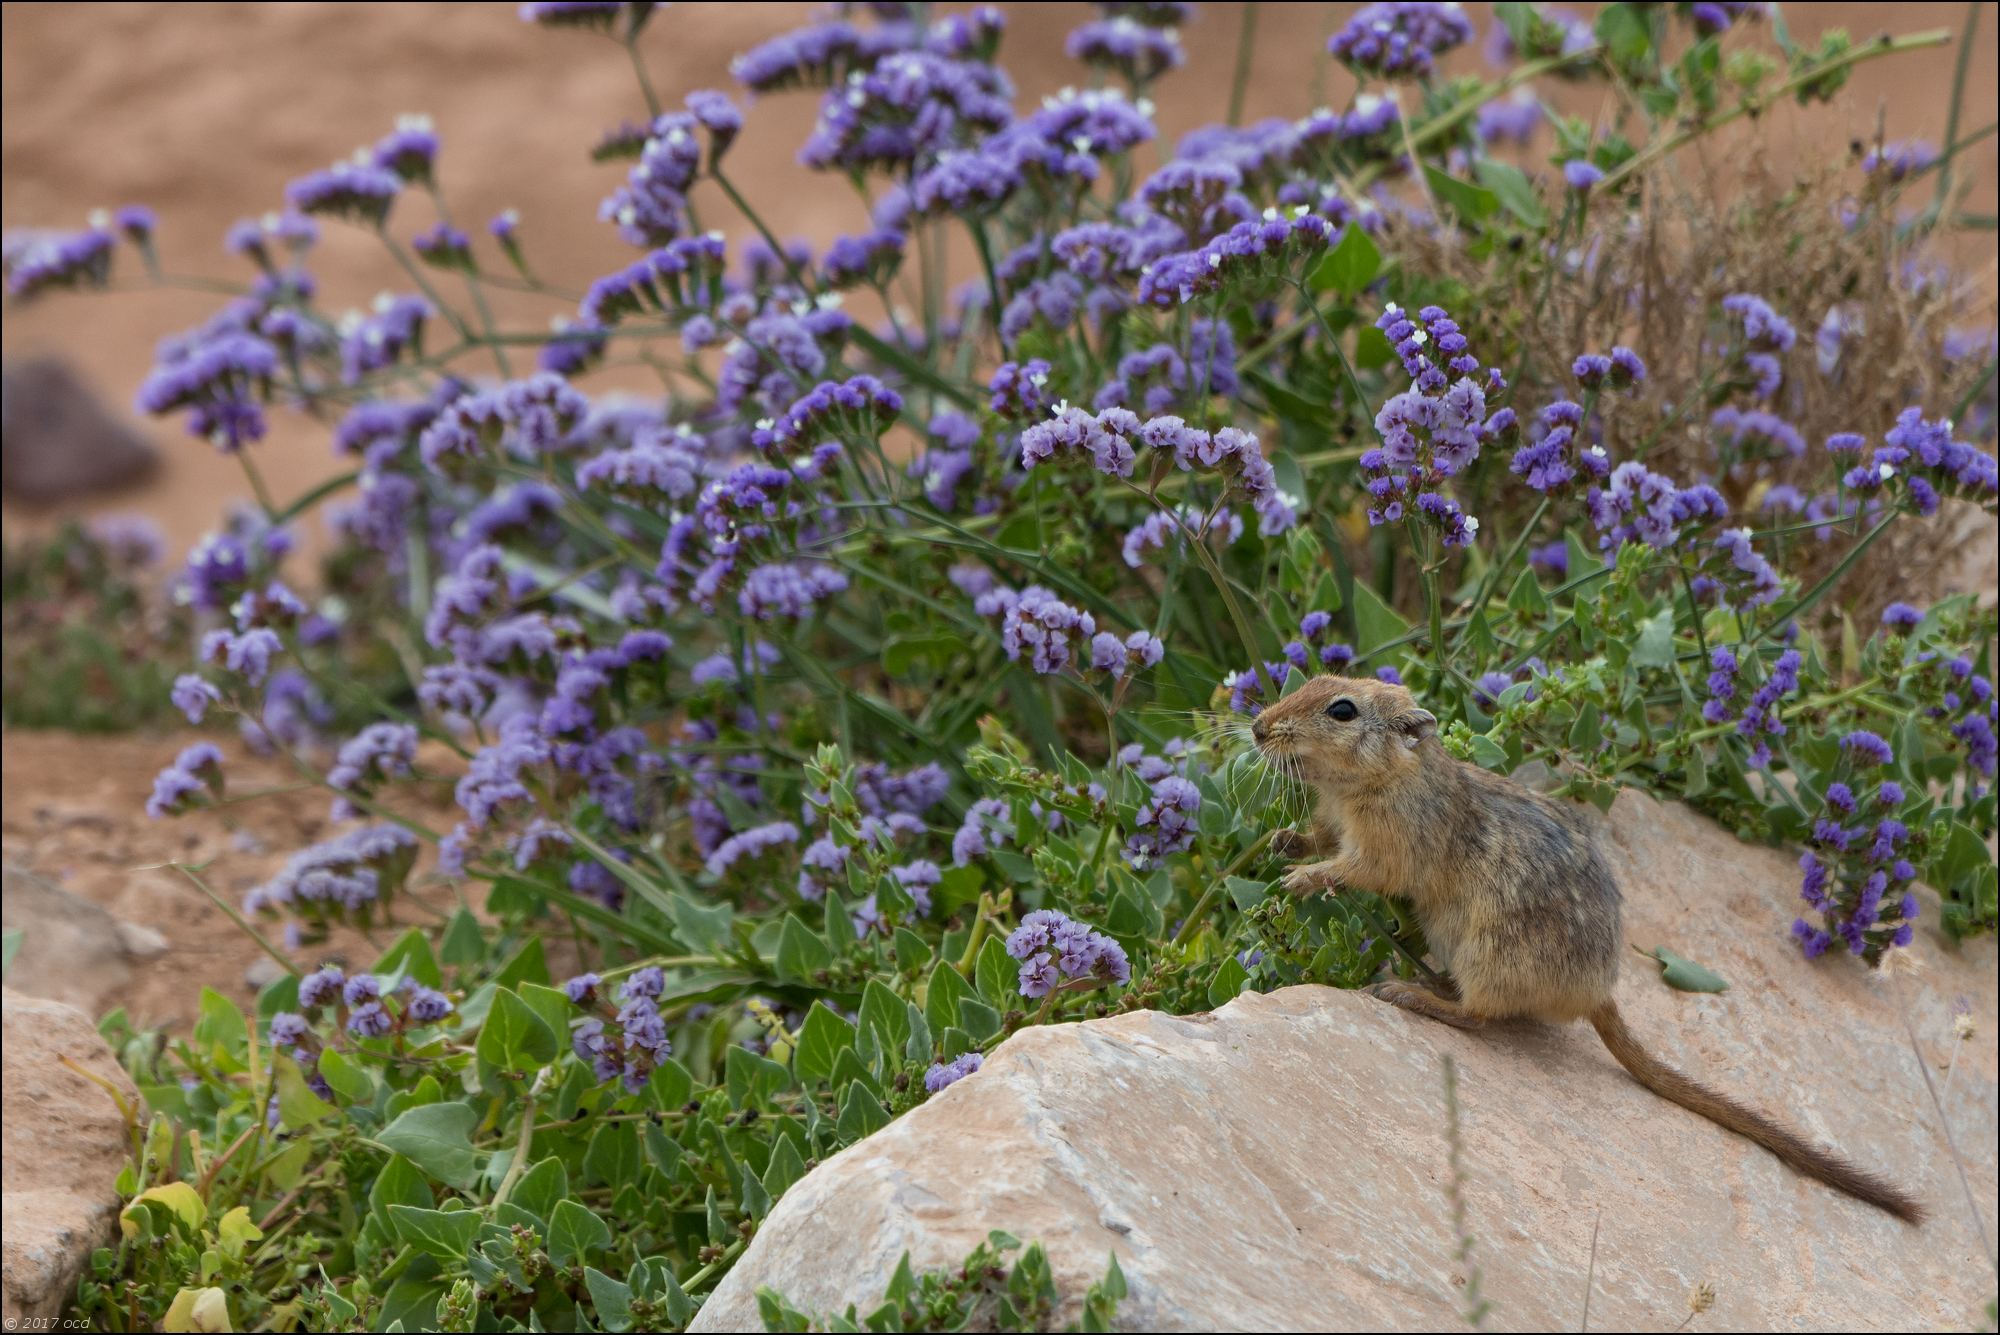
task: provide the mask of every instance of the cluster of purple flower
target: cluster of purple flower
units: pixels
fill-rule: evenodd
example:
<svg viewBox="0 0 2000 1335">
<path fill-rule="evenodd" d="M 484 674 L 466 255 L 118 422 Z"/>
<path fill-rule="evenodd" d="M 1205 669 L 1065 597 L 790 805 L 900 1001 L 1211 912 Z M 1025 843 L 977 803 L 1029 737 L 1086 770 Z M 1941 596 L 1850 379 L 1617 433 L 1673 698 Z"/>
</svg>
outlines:
<svg viewBox="0 0 2000 1335">
<path fill-rule="evenodd" d="M 190 809 L 199 795 L 205 793 L 219 798 L 225 791 L 221 752 L 212 743 L 202 742 L 185 747 L 171 764 L 157 775 L 145 810 L 155 820 Z"/>
<path fill-rule="evenodd" d="M 1600 444 L 1583 442 L 1581 435 L 1586 426 L 1583 407 L 1564 398 L 1544 407 L 1529 429 L 1531 438 L 1517 449 L 1510 462 L 1510 469 L 1535 491 L 1552 496 L 1561 494 L 1581 478 L 1591 483 L 1602 482 L 1610 472 L 1609 456 Z M 1497 441 L 1516 435 L 1518 429 L 1511 409 L 1501 409 L 1488 419 L 1484 434 L 1487 439 Z"/>
<path fill-rule="evenodd" d="M 1739 713 L 1736 707 L 1741 663 L 1735 650 L 1725 645 L 1711 651 L 1706 700 L 1702 712 L 1704 719 L 1713 725 L 1735 720 L 1737 733 L 1751 743 L 1750 763 L 1759 769 L 1769 763 L 1770 749 L 1765 737 L 1786 735 L 1787 728 L 1778 707 L 1784 697 L 1798 689 L 1803 656 L 1797 649 L 1786 649 L 1774 660 L 1766 677 Z"/>
<path fill-rule="evenodd" d="M 1727 506 L 1719 492 L 1705 483 L 1683 488 L 1634 460 L 1614 468 L 1603 486 L 1592 486 L 1586 494 L 1586 508 L 1599 535 L 1598 546 L 1611 554 L 1624 542 L 1633 540 L 1662 551 L 1675 546 L 1687 526 L 1727 516 Z"/>
<path fill-rule="evenodd" d="M 1268 208 L 1261 216 L 1241 221 L 1196 249 L 1167 255 L 1142 267 L 1136 294 L 1139 302 L 1165 309 L 1185 305 L 1213 292 L 1291 274 L 1302 260 L 1324 250 L 1337 239 L 1338 229 L 1328 218 L 1301 204 L 1290 209 L 1289 216 L 1276 207 Z"/>
<path fill-rule="evenodd" d="M 1801 898 L 1819 915 L 1824 926 L 1814 927 L 1803 918 L 1796 919 L 1792 931 L 1808 959 L 1822 955 L 1836 939 L 1844 942 L 1851 953 L 1876 963 L 1888 949 L 1910 945 L 1920 908 L 1912 887 L 1918 871 L 1913 859 L 1924 837 L 1896 818 L 1906 798 L 1901 783 L 1884 779 L 1866 802 L 1844 781 L 1827 785 L 1825 813 L 1814 823 L 1809 850 L 1801 856 Z M 1884 764 L 1894 757 L 1885 743 L 1871 734 L 1860 733 L 1843 738 L 1843 747 L 1864 766 Z M 1864 805 L 1874 808 L 1872 816 L 1860 813 Z"/>
<path fill-rule="evenodd" d="M 378 905 L 385 906 L 406 879 L 416 860 L 416 839 L 399 826 L 384 824 L 361 827 L 294 854 L 273 878 L 245 894 L 244 907 L 247 912 L 289 913 L 318 922 L 356 920 L 365 925 Z"/>
<path fill-rule="evenodd" d="M 10 233 L 0 243 L 0 267 L 4 267 L 8 296 L 21 301 L 48 290 L 103 286 L 108 281 L 116 238 L 107 226 L 94 225 L 74 233 L 34 232 Z"/>
<path fill-rule="evenodd" d="M 287 204 L 301 214 L 333 216 L 379 228 L 385 224 L 390 209 L 402 188 L 403 180 L 394 172 L 374 164 L 371 155 L 364 151 L 354 160 L 343 162 L 293 181 L 286 189 Z"/>
<path fill-rule="evenodd" d="M 995 606 L 1002 617 L 1001 642 L 1009 660 L 1026 660 L 1032 670 L 1045 676 L 1060 673 L 1080 659 L 1082 646 L 1087 645 L 1097 633 L 1094 617 L 1071 606 L 1040 585 L 1032 585 L 1018 593 L 1007 593 Z"/>
<path fill-rule="evenodd" d="M 1018 981 L 1020 994 L 1029 999 L 1043 998 L 1060 987 L 1122 985 L 1130 981 L 1130 965 L 1125 951 L 1117 941 L 1058 911 L 1045 909 L 1029 912 L 1005 943 L 1008 955 L 1021 962 Z"/>
<path fill-rule="evenodd" d="M 1392 302 L 1377 322 L 1413 380 L 1413 387 L 1390 398 L 1377 415 L 1374 424 L 1384 444 L 1365 453 L 1360 460 L 1371 502 L 1367 513 L 1371 526 L 1399 522 L 1412 511 L 1436 529 L 1447 548 L 1469 545 L 1479 523 L 1435 487 L 1466 469 L 1478 455 L 1489 428 L 1496 434 L 1512 421 L 1512 415 L 1487 417 L 1486 389 L 1474 378 L 1480 368 L 1457 324 L 1438 306 L 1426 306 L 1413 319 Z M 1489 374 L 1487 385 L 1497 391 L 1505 386 L 1496 369 Z"/>
<path fill-rule="evenodd" d="M 337 793 L 331 818 L 337 820 L 354 819 L 360 812 L 348 798 L 369 796 L 381 783 L 410 776 L 419 739 L 418 729 L 413 725 L 382 722 L 369 725 L 340 747 L 334 766 L 326 773 L 325 783 Z"/>
<path fill-rule="evenodd" d="M 979 1070 L 983 1064 L 983 1055 L 976 1050 L 966 1052 L 948 1062 L 935 1063 L 925 1072 L 924 1081 L 926 1092 L 936 1094 L 948 1086 Z"/>
<path fill-rule="evenodd" d="M 1185 56 L 1178 29 L 1170 24 L 1157 25 L 1127 14 L 1116 14 L 1083 24 L 1067 36 L 1066 54 L 1082 63 L 1119 73 L 1137 88 L 1184 64 Z"/>
<path fill-rule="evenodd" d="M 1961 497 L 1993 510 L 2000 499 L 2000 476 L 1994 456 L 1953 438 L 1953 423 L 1926 420 L 1918 406 L 1905 409 L 1868 462 L 1855 465 L 1842 476 L 1845 487 L 1864 494 L 1899 487 L 1910 505 L 1921 515 L 1935 515 L 1943 497 Z M 1839 437 L 1843 448 L 1859 448 L 1862 443 L 1858 438 Z"/>
<path fill-rule="evenodd" d="M 982 857 L 988 856 L 994 848 L 1012 843 L 1016 833 L 1009 805 L 998 798 L 980 798 L 970 805 L 953 840 L 953 864 L 962 868 Z"/>
<path fill-rule="evenodd" d="M 1202 802 L 1200 790 L 1194 783 L 1178 774 L 1168 774 L 1153 783 L 1150 797 L 1138 808 L 1133 821 L 1135 828 L 1124 849 L 1125 860 L 1137 870 L 1144 871 L 1157 866 L 1168 857 L 1191 847 L 1198 832 L 1197 824 Z"/>
<path fill-rule="evenodd" d="M 1431 0 L 1379 0 L 1362 8 L 1328 42 L 1328 51 L 1360 76 L 1373 75 L 1384 78 L 1427 78 L 1434 72 L 1436 58 L 1472 39 L 1473 29 L 1458 3 L 1438 3 Z"/>
<path fill-rule="evenodd" d="M 210 441 L 217 449 L 231 453 L 264 436 L 267 423 L 259 400 L 267 398 L 279 368 L 278 351 L 266 340 L 242 329 L 218 327 L 192 337 L 163 343 L 160 359 L 137 393 L 138 409 L 158 416 L 181 408 L 190 411 L 188 433 Z"/>
<path fill-rule="evenodd" d="M 600 1084 L 618 1080 L 627 1093 L 639 1093 L 655 1069 L 671 1056 L 672 1045 L 657 1003 L 665 988 L 664 972 L 657 965 L 637 969 L 618 989 L 616 1007 L 600 998 L 601 977 L 591 972 L 569 979 L 563 988 L 574 1005 L 596 1012 L 571 1024 L 571 1048 L 578 1059 L 589 1063 Z"/>
</svg>

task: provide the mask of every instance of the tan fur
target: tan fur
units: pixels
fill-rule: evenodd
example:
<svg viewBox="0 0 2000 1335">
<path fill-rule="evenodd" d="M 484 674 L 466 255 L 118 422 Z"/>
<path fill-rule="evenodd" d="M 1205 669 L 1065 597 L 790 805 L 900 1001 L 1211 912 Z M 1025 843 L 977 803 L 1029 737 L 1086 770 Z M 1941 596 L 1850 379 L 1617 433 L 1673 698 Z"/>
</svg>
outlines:
<svg viewBox="0 0 2000 1335">
<path fill-rule="evenodd" d="M 1355 887 L 1410 899 L 1433 952 L 1450 975 L 1450 996 L 1397 979 L 1374 984 L 1368 991 L 1397 1006 L 1462 1028 L 1476 1029 L 1489 1020 L 1520 1017 L 1556 1022 L 1589 1019 L 1615 1058 L 1648 1089 L 1764 1146 L 1797 1170 L 1913 1223 L 1923 1211 L 1912 1198 L 1757 1112 L 1698 1084 L 1647 1055 L 1625 1029 L 1611 997 L 1623 949 L 1619 889 L 1577 809 L 1451 757 L 1435 738 L 1435 719 L 1403 688 L 1374 680 L 1321 676 L 1262 711 L 1251 728 L 1258 748 L 1274 767 L 1312 786 L 1318 797 L 1312 829 L 1285 842 L 1315 859 L 1289 868 L 1283 884 L 1295 894 Z M 1357 717 L 1343 722 L 1326 713 L 1340 699 L 1353 702 Z"/>
</svg>

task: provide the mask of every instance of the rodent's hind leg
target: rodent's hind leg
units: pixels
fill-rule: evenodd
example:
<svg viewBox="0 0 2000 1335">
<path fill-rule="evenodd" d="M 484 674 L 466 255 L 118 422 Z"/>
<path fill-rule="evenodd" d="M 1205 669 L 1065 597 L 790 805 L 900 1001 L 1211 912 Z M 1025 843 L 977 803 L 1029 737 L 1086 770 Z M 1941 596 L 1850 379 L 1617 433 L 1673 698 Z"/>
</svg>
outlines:
<svg viewBox="0 0 2000 1335">
<path fill-rule="evenodd" d="M 1460 1001 L 1403 980 L 1393 979 L 1373 983 L 1362 989 L 1370 995 L 1403 1009 L 1465 1030 L 1478 1030 L 1486 1023 L 1485 1017 L 1469 1011 Z"/>
</svg>

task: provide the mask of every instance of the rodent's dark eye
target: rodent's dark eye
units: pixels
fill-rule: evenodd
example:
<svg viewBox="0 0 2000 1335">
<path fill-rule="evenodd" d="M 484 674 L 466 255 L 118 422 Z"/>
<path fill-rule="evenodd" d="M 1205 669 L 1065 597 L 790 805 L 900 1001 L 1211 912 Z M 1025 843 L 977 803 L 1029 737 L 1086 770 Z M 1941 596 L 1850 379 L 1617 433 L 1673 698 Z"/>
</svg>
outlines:
<svg viewBox="0 0 2000 1335">
<path fill-rule="evenodd" d="M 1327 716 L 1337 721 L 1345 722 L 1354 720 L 1358 715 L 1358 708 L 1351 699 L 1341 698 L 1329 705 L 1325 711 Z"/>
</svg>

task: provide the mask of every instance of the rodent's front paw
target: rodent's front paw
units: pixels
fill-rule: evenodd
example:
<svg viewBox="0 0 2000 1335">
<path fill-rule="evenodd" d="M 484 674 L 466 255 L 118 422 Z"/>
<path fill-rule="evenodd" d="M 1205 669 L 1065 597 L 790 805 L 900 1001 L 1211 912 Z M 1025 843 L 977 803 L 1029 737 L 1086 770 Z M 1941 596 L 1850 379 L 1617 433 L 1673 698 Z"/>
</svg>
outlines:
<svg viewBox="0 0 2000 1335">
<path fill-rule="evenodd" d="M 1270 842 L 1270 847 L 1273 852 L 1282 857 L 1295 857 L 1307 851 L 1312 843 L 1307 834 L 1292 828 L 1283 828 L 1274 832 Z"/>
<path fill-rule="evenodd" d="M 1281 884 L 1286 891 L 1295 895 L 1304 895 L 1316 892 L 1337 893 L 1341 886 L 1330 862 L 1314 862 L 1294 865 L 1283 874 Z"/>
</svg>

